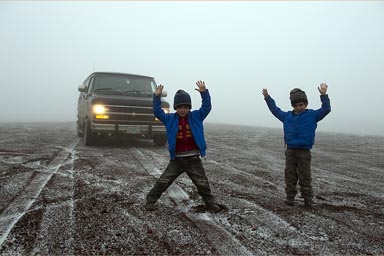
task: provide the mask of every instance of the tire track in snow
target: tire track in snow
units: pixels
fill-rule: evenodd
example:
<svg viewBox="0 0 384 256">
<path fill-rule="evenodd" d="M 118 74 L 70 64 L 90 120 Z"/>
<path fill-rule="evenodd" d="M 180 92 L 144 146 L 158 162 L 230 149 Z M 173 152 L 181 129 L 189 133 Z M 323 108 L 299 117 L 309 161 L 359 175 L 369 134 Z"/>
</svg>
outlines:
<svg viewBox="0 0 384 256">
<path fill-rule="evenodd" d="M 370 182 L 360 178 L 356 178 L 340 173 L 326 169 L 317 167 L 312 167 L 313 171 L 319 175 L 318 180 L 322 182 L 327 183 L 335 187 L 340 187 L 344 186 L 347 190 L 350 186 L 352 184 L 357 187 L 356 185 L 360 185 L 359 189 L 363 192 L 359 192 L 369 195 L 373 195 L 380 198 L 384 198 L 383 188 L 382 184 L 379 180 L 375 183 Z"/>
<path fill-rule="evenodd" d="M 228 165 L 222 166 L 224 165 L 216 161 L 208 159 L 207 161 L 210 165 L 211 164 L 218 166 L 222 169 L 227 171 L 231 173 L 234 173 L 239 174 L 245 177 L 250 177 L 248 178 L 256 179 L 262 182 L 262 183 L 270 185 L 276 188 L 277 190 L 284 191 L 284 189 L 280 188 L 276 183 L 269 181 L 263 178 L 253 174 L 240 170 L 232 166 Z"/>
<path fill-rule="evenodd" d="M 0 247 L 1 247 L 17 222 L 25 215 L 41 193 L 44 188 L 54 174 L 58 171 L 60 167 L 66 163 L 68 157 L 74 150 L 80 139 L 76 139 L 63 149 L 49 164 L 44 171 L 38 173 L 29 183 L 25 189 L 23 194 L 14 199 L 12 203 L 5 208 L 0 215 Z"/>
<path fill-rule="evenodd" d="M 199 229 L 205 233 L 208 239 L 217 250 L 220 255 L 254 255 L 255 252 L 250 251 L 245 247 L 231 234 L 224 228 L 216 223 L 210 216 L 208 213 L 195 213 L 188 210 L 191 208 L 192 202 L 187 192 L 181 188 L 181 187 L 174 183 L 168 188 L 167 193 L 175 202 L 177 206 L 176 210 L 184 213 L 187 218 L 197 225 Z M 145 151 L 137 148 L 133 151 L 135 156 L 149 174 L 157 178 L 161 175 L 161 171 L 153 164 L 158 162 L 165 157 L 156 155 L 153 151 Z M 260 254 L 263 252 L 257 252 L 255 253 Z M 161 164 L 166 163 L 163 160 Z"/>
<path fill-rule="evenodd" d="M 187 192 L 175 183 L 167 189 L 167 193 L 176 203 L 176 209 L 183 213 L 203 231 L 207 234 L 208 237 L 221 255 L 248 255 L 263 254 L 263 248 L 252 248 L 252 253 L 234 237 L 226 228 L 221 225 L 217 224 L 210 214 L 204 213 L 197 213 L 189 211 L 193 204 Z M 268 236 L 264 239 L 270 240 L 278 246 L 289 246 L 296 247 L 300 245 L 310 244 L 312 240 L 328 238 L 311 237 L 311 234 L 302 233 L 285 220 L 273 212 L 245 199 L 239 199 L 249 207 L 255 210 L 256 215 L 252 220 L 256 223 L 260 223 L 260 226 L 269 234 L 279 234 L 283 232 L 290 234 L 291 238 L 287 241 L 276 238 L 272 236 Z M 158 178 L 162 172 L 154 165 L 166 165 L 169 160 L 162 157 L 152 151 L 148 150 L 136 149 L 135 156 L 141 162 L 143 167 L 149 174 Z M 229 169 L 246 177 L 252 175 L 248 173 L 233 167 L 223 166 L 219 163 L 212 160 L 208 160 L 208 164 L 217 165 L 224 169 Z M 262 180 L 261 177 L 251 177 Z M 260 236 L 266 235 L 261 233 Z"/>
<path fill-rule="evenodd" d="M 48 205 L 45 210 L 40 227 L 40 229 L 36 239 L 32 255 L 49 255 L 49 251 L 60 246 L 65 247 L 63 254 L 70 255 L 74 255 L 73 240 L 74 242 L 74 217 L 73 215 L 75 203 L 74 196 L 74 164 L 77 157 L 77 152 L 73 149 L 70 153 L 71 157 L 69 160 L 68 165 L 69 169 L 57 171 L 56 175 L 68 178 L 70 183 L 71 190 L 69 199 L 60 203 L 61 204 Z"/>
<path fill-rule="evenodd" d="M 253 223 L 259 223 L 264 231 L 258 234 L 268 240 L 269 239 L 278 246 L 282 246 L 283 245 L 295 247 L 302 245 L 310 244 L 314 240 L 322 240 L 320 241 L 328 240 L 328 236 L 325 234 L 321 234 L 320 236 L 306 233 L 302 232 L 293 226 L 283 218 L 271 211 L 255 203 L 243 198 L 240 198 L 243 204 L 254 210 L 257 216 L 253 217 Z M 251 174 L 238 169 L 232 166 L 224 165 L 213 160 L 208 160 L 208 163 L 218 166 L 222 169 L 251 178 L 271 185 L 275 185 L 276 189 L 284 194 L 284 188 L 280 186 L 276 186 L 276 184 L 272 182 L 267 181 L 256 175 Z M 268 235 L 271 234 L 281 234 L 284 233 L 289 233 L 291 237 L 287 240 L 282 240 L 278 238 Z M 269 224 L 265 227 L 265 222 Z"/>
</svg>

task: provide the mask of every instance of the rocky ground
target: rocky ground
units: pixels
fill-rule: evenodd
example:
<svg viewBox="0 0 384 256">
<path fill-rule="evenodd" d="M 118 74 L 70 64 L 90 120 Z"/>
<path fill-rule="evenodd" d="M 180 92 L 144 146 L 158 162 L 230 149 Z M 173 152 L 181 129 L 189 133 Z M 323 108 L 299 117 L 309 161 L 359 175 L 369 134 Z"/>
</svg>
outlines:
<svg viewBox="0 0 384 256">
<path fill-rule="evenodd" d="M 365 136 L 325 133 L 318 131 L 316 144 L 312 152 L 313 182 L 315 189 L 315 210 L 308 210 L 303 207 L 303 200 L 298 195 L 294 207 L 284 205 L 284 147 L 281 129 L 206 124 L 206 135 L 208 147 L 208 158 L 202 161 L 214 193 L 223 210 L 216 213 L 206 210 L 194 186 L 186 175 L 180 176 L 158 202 L 158 210 L 148 213 L 144 208 L 144 198 L 168 163 L 169 157 L 166 147 L 154 147 L 151 141 L 135 141 L 115 139 L 103 140 L 95 147 L 84 147 L 81 139 L 76 137 L 75 123 L 1 123 L 0 131 L 0 255 L 81 255 L 85 254 L 110 255 L 203 255 L 318 254 L 354 255 L 359 254 L 384 255 L 384 137 Z"/>
</svg>

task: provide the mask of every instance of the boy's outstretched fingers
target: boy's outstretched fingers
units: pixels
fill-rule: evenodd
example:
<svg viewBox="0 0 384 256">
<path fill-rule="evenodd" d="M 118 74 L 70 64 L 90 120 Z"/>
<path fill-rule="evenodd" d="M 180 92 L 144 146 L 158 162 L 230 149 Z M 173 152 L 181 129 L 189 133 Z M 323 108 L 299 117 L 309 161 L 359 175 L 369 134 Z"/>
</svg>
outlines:
<svg viewBox="0 0 384 256">
<path fill-rule="evenodd" d="M 322 94 L 326 94 L 328 85 L 325 83 L 321 83 L 319 87 L 318 88 L 319 92 Z"/>
<path fill-rule="evenodd" d="M 206 86 L 204 81 L 199 80 L 199 81 L 196 82 L 196 84 L 199 88 L 194 89 L 200 92 L 202 92 L 206 90 Z"/>
<path fill-rule="evenodd" d="M 155 91 L 155 95 L 160 95 L 162 93 L 164 86 L 160 84 L 161 85 L 158 85 Z"/>
<path fill-rule="evenodd" d="M 262 93 L 264 96 L 265 97 L 269 96 L 268 95 L 268 90 L 265 88 L 263 88 Z"/>
</svg>

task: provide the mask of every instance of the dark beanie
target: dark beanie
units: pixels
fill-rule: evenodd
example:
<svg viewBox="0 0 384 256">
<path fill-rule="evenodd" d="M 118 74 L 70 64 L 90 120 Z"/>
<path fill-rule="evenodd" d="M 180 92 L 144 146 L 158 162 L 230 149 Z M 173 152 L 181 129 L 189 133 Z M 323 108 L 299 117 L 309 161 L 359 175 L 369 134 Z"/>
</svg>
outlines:
<svg viewBox="0 0 384 256">
<path fill-rule="evenodd" d="M 303 102 L 306 104 L 308 104 L 308 100 L 306 95 L 305 92 L 298 88 L 296 88 L 290 91 L 290 98 L 291 104 L 293 107 L 296 103 Z"/>
<path fill-rule="evenodd" d="M 183 105 L 187 105 L 191 108 L 190 109 L 192 108 L 191 104 L 191 100 L 190 95 L 186 92 L 182 90 L 178 90 L 175 95 L 174 98 L 174 109 L 176 110 L 177 107 Z"/>
</svg>

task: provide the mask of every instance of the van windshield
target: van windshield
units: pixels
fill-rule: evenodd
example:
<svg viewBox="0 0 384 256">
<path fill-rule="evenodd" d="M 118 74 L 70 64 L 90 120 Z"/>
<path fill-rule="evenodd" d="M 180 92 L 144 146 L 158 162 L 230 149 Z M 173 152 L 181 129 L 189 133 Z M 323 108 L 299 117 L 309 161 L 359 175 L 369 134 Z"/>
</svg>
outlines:
<svg viewBox="0 0 384 256">
<path fill-rule="evenodd" d="M 156 85 L 153 79 L 142 77 L 137 77 L 133 76 L 133 77 L 118 75 L 111 76 L 109 75 L 101 75 L 95 77 L 93 86 L 92 91 L 97 92 L 116 92 L 124 94 L 128 94 L 143 95 L 148 96 L 153 94 Z"/>
</svg>

